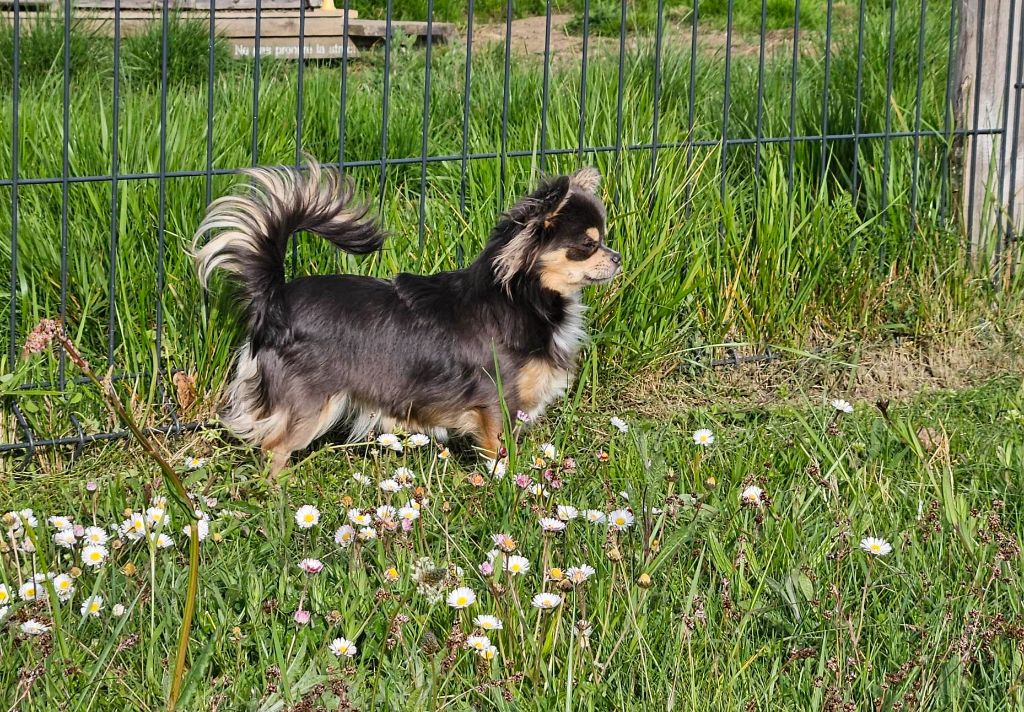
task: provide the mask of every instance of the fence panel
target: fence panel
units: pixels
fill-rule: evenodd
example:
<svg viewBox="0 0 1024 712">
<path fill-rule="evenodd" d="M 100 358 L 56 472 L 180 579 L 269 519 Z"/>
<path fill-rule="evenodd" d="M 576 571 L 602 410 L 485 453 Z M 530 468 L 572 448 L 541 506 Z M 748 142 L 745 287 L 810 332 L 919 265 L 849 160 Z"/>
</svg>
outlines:
<svg viewBox="0 0 1024 712">
<path fill-rule="evenodd" d="M 978 152 L 992 151 L 1005 207 L 999 245 L 1016 245 L 1015 209 L 1022 86 L 1021 0 L 991 0 L 1010 21 L 998 37 L 1006 46 L 1000 110 L 981 110 L 982 81 L 974 81 L 967 120 L 956 120 L 963 52 L 974 52 L 973 77 L 984 76 L 985 0 L 893 1 L 879 12 L 864 1 L 798 0 L 781 28 L 775 7 L 762 0 L 757 11 L 738 17 L 735 0 L 703 6 L 698 0 L 645 2 L 580 0 L 575 19 L 556 14 L 550 0 L 528 3 L 537 17 L 508 0 L 497 17 L 481 18 L 473 0 L 462 17 L 437 19 L 433 0 L 421 1 L 422 17 L 395 16 L 395 0 L 387 0 L 381 17 L 359 17 L 351 5 L 316 7 L 302 0 L 237 0 L 189 3 L 113 0 L 76 4 L 4 0 L 0 5 L 10 46 L 0 182 L 10 239 L 3 257 L 8 278 L 6 371 L 12 370 L 25 337 L 39 318 L 56 312 L 114 374 L 160 405 L 152 427 L 172 434 L 202 426 L 201 419 L 179 419 L 170 383 L 187 352 L 198 362 L 219 355 L 234 333 L 200 334 L 219 306 L 198 293 L 181 249 L 202 211 L 244 166 L 300 164 L 306 151 L 375 187 L 381 210 L 415 212 L 415 251 L 441 250 L 441 258 L 422 262 L 423 269 L 463 266 L 483 226 L 472 224 L 472 206 L 489 201 L 499 211 L 531 175 L 597 160 L 609 167 L 612 201 L 621 199 L 620 173 L 642 159 L 653 206 L 665 156 L 679 156 L 686 166 L 681 196 L 688 217 L 707 198 L 708 167 L 714 172 L 713 191 L 722 207 L 761 200 L 767 182 L 780 172 L 791 197 L 797 184 L 832 195 L 845 193 L 864 220 L 909 221 L 910 240 L 925 225 L 959 234 L 955 172 L 963 156 L 968 185 L 978 184 Z M 25 412 L 23 393 L 46 391 L 66 395 L 78 385 L 61 354 L 52 373 L 5 394 L 0 453 L 121 438 L 102 421 L 83 423 L 73 413 L 64 424 Z M 60 96 L 26 72 L 26 49 L 47 33 L 61 36 Z M 774 358 L 773 353 L 749 355 L 707 355 L 709 367 Z M 315 261 L 295 240 L 289 268 L 299 274 Z M 88 83 L 80 52 L 95 52 L 95 71 L 108 79 Z M 219 36 L 231 36 L 236 58 L 223 57 Z M 203 78 L 202 92 L 182 91 L 192 74 Z M 146 50 L 158 74 L 145 85 Z M 965 11 L 976 34 L 960 36 Z M 60 131 L 51 127 L 53 104 L 59 105 Z M 887 241 L 877 245 L 880 265 L 887 261 Z M 41 206 L 59 200 L 56 218 Z"/>
</svg>

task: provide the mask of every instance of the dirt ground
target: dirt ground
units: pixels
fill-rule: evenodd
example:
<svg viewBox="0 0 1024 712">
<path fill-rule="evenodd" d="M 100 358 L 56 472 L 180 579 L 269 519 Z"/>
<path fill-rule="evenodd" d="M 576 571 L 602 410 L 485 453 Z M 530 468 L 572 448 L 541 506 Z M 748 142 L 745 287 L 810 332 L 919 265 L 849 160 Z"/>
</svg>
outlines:
<svg viewBox="0 0 1024 712">
<path fill-rule="evenodd" d="M 543 15 L 519 19 L 512 22 L 510 47 L 514 53 L 543 58 L 545 49 L 546 19 Z M 577 60 L 582 56 L 583 37 L 577 32 L 570 33 L 567 28 L 574 16 L 570 14 L 553 14 L 551 20 L 550 52 L 553 62 Z M 507 30 L 505 23 L 488 23 L 474 26 L 473 35 L 474 50 L 481 46 L 504 45 Z M 697 37 L 698 50 L 706 54 L 725 53 L 727 34 L 722 30 L 698 26 Z M 692 41 L 692 26 L 687 22 L 666 21 L 664 33 L 663 46 L 690 46 Z M 782 51 L 789 52 L 792 45 L 792 30 L 769 30 L 765 36 L 766 56 Z M 760 50 L 760 43 L 757 37 L 735 32 L 732 37 L 732 51 L 734 55 L 756 56 Z M 589 40 L 588 53 L 618 52 L 619 37 L 593 36 Z M 818 46 L 817 37 L 803 32 L 801 40 L 801 52 L 813 51 Z M 634 35 L 627 35 L 627 48 L 634 49 L 638 41 Z"/>
<path fill-rule="evenodd" d="M 663 418 L 690 408 L 715 404 L 729 408 L 759 407 L 789 403 L 798 404 L 806 398 L 822 400 L 841 397 L 852 402 L 904 401 L 916 395 L 931 392 L 968 389 L 1003 375 L 1021 376 L 1024 372 L 1024 334 L 1017 333 L 999 342 L 964 338 L 940 344 L 919 343 L 912 340 L 868 345 L 848 344 L 819 353 L 798 355 L 782 353 L 779 359 L 769 363 L 750 363 L 739 366 L 710 369 L 697 373 L 659 367 L 640 374 L 616 396 L 618 405 L 650 417 Z"/>
</svg>

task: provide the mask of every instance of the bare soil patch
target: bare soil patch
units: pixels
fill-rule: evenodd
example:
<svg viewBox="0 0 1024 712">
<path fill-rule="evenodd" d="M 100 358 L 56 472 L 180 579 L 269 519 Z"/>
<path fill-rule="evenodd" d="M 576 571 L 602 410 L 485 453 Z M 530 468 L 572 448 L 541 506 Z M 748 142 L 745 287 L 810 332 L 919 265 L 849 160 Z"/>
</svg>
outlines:
<svg viewBox="0 0 1024 712">
<path fill-rule="evenodd" d="M 655 368 L 640 374 L 618 393 L 617 404 L 649 417 L 664 418 L 691 408 L 713 405 L 743 407 L 760 407 L 790 403 L 798 404 L 807 399 L 824 401 L 837 397 L 859 402 L 903 401 L 922 393 L 968 389 L 1003 375 L 1024 376 L 1024 345 L 1019 332 L 998 343 L 967 337 L 938 344 L 920 343 L 910 340 L 887 344 L 847 345 L 816 354 L 785 356 L 769 363 L 759 363 L 708 370 L 695 375 Z"/>
<path fill-rule="evenodd" d="M 510 43 L 511 51 L 516 54 L 543 58 L 546 44 L 546 19 L 543 15 L 512 20 Z M 550 55 L 553 62 L 579 60 L 582 54 L 582 36 L 577 32 L 569 32 L 568 27 L 574 16 L 570 14 L 553 14 L 551 20 Z M 699 53 L 724 55 L 729 38 L 726 32 L 715 28 L 698 25 L 696 39 Z M 484 23 L 473 27 L 474 50 L 495 45 L 504 46 L 507 29 L 505 23 Z M 663 46 L 668 47 L 690 47 L 692 40 L 692 26 L 686 22 L 667 20 L 664 27 Z M 789 52 L 792 45 L 792 29 L 768 30 L 764 38 L 765 51 L 767 58 L 778 52 Z M 732 32 L 731 46 L 733 55 L 755 56 L 760 52 L 761 40 L 756 34 Z M 618 52 L 619 38 L 591 35 L 587 51 L 597 53 Z M 816 33 L 803 33 L 801 37 L 801 52 L 817 52 L 821 42 Z M 626 39 L 627 50 L 635 49 L 639 42 L 652 40 L 639 38 L 630 33 Z"/>
</svg>

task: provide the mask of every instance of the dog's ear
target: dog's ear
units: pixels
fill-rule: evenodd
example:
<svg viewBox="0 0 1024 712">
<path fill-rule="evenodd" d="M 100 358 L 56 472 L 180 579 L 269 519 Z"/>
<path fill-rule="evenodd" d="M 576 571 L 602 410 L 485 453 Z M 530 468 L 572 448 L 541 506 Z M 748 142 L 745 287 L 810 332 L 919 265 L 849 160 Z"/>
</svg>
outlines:
<svg viewBox="0 0 1024 712">
<path fill-rule="evenodd" d="M 572 174 L 569 178 L 569 183 L 572 188 L 595 195 L 600 186 L 601 176 L 597 169 L 593 167 L 585 167 Z"/>
<path fill-rule="evenodd" d="M 568 200 L 571 189 L 570 178 L 563 176 L 543 183 L 534 192 L 518 201 L 507 213 L 508 217 L 517 227 L 517 231 L 510 241 L 502 247 L 496 258 L 494 266 L 496 274 L 502 284 L 507 285 L 515 274 L 526 268 L 535 255 L 534 247 L 537 236 L 543 229 L 547 229 L 563 208 Z"/>
</svg>

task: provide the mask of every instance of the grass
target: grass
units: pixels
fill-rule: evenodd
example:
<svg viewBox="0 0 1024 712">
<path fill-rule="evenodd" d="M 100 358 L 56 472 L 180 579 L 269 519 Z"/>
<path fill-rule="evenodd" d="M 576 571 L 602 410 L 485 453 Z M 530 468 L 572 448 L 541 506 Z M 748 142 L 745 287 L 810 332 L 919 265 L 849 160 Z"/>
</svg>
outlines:
<svg viewBox="0 0 1024 712">
<path fill-rule="evenodd" d="M 868 403 L 843 416 L 815 397 L 789 407 L 693 409 L 656 422 L 626 416 L 625 434 L 572 398 L 559 414 L 519 441 L 512 468 L 544 481 L 530 464 L 547 438 L 560 453 L 550 462 L 564 482 L 547 497 L 530 495 L 512 481 L 472 474 L 472 458 L 439 459 L 433 446 L 396 453 L 362 448 L 317 450 L 272 491 L 247 452 L 224 443 L 214 430 L 170 453 L 211 516 L 210 535 L 203 543 L 200 593 L 182 709 L 336 709 L 343 699 L 358 709 L 774 709 L 903 709 L 1000 710 L 1024 705 L 1020 684 L 1021 542 L 1024 522 L 1014 479 L 1024 465 L 1021 422 L 1024 394 L 1019 373 L 958 394 L 938 394 L 888 406 L 887 418 Z M 24 710 L 50 710 L 59 701 L 81 709 L 159 708 L 166 693 L 185 575 L 181 521 L 166 525 L 175 546 L 158 550 L 122 537 L 103 567 L 82 567 L 78 551 L 55 548 L 45 516 L 58 514 L 105 527 L 149 506 L 160 474 L 132 463 L 118 446 L 92 451 L 71 474 L 0 481 L 0 498 L 15 508 L 32 507 L 39 521 L 35 555 L 4 549 L 0 577 L 13 591 L 32 572 L 80 569 L 71 603 L 15 602 L 0 637 L 6 650 L 0 669 L 0 702 Z M 424 502 L 413 528 L 342 548 L 332 541 L 348 510 L 404 504 L 411 496 Z M 556 503 L 605 511 L 629 508 L 636 522 L 621 532 L 574 519 L 563 534 L 542 535 L 537 516 L 554 513 Z M 496 532 L 513 536 L 530 569 L 520 576 L 479 573 Z M 488 634 L 500 654 L 489 664 L 460 646 L 478 614 L 497 614 L 505 628 Z M 351 478 L 358 470 L 376 482 L 392 476 L 398 466 L 412 469 L 416 489 L 389 495 Z M 596 569 L 587 583 L 561 590 L 544 572 L 582 563 Z M 457 583 L 473 589 L 478 601 L 464 612 L 448 607 L 443 598 Z M 865 536 L 883 537 L 894 545 L 891 556 L 872 558 L 857 547 Z M 543 590 L 565 596 L 560 606 L 547 613 L 530 606 L 531 597 Z M 321 519 L 312 529 L 298 529 L 295 514 L 304 503 L 318 506 Z M 28 638 L 16 628 L 30 617 L 54 626 L 48 636 Z M 340 636 L 357 645 L 356 657 L 337 660 L 326 646 Z M 739 492 L 751 484 L 764 489 L 765 506 L 740 506 Z M 87 594 L 103 597 L 99 618 L 78 615 Z M 704 450 L 688 436 L 698 427 L 712 428 L 716 442 Z M 316 576 L 298 570 L 301 558 L 320 558 L 326 567 Z M 58 625 L 67 645 L 66 658 L 55 649 Z M 205 458 L 200 468 L 187 470 L 186 455 Z M 312 614 L 307 626 L 292 620 L 297 609 Z M 575 469 L 563 471 L 561 456 L 575 457 Z"/>
</svg>

